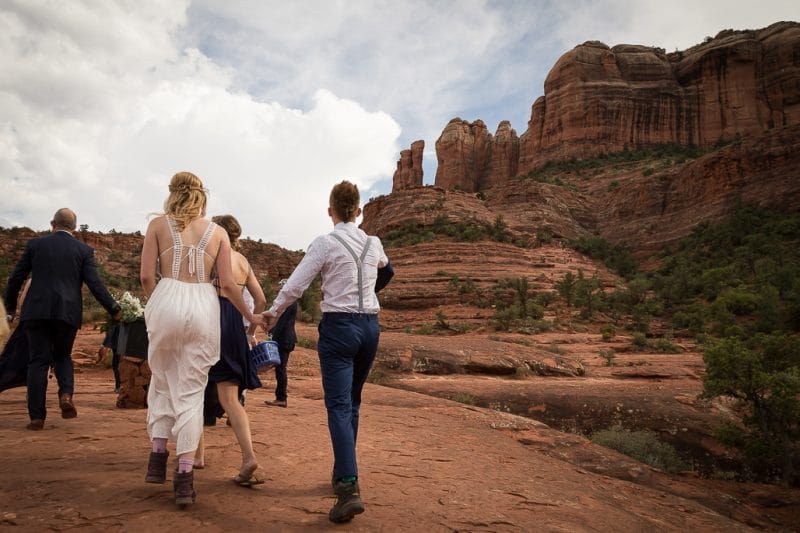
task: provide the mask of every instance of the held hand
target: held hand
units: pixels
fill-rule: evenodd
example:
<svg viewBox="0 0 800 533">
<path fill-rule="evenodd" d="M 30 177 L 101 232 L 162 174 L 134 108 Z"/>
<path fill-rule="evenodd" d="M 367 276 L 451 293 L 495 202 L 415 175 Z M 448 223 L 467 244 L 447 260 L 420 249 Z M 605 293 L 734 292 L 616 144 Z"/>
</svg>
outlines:
<svg viewBox="0 0 800 533">
<path fill-rule="evenodd" d="M 275 312 L 268 310 L 261 314 L 263 321 L 262 327 L 267 333 L 274 326 L 277 321 L 277 316 Z"/>
<path fill-rule="evenodd" d="M 244 317 L 255 327 L 256 326 L 262 326 L 263 328 L 263 319 L 261 315 L 262 314 L 250 314 L 252 315 L 248 317 Z M 248 337 L 251 335 L 248 331 Z M 254 330 L 253 333 L 255 332 Z"/>
<path fill-rule="evenodd" d="M 121 310 L 119 311 L 117 311 L 112 317 L 114 321 L 119 322 L 121 318 L 122 312 L 121 314 Z"/>
</svg>

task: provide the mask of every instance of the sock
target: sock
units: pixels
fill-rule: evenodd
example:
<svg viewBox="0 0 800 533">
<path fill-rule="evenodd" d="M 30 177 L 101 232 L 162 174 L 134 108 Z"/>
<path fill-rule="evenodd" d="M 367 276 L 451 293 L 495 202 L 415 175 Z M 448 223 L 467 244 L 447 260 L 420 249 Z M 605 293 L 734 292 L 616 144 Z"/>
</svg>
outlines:
<svg viewBox="0 0 800 533">
<path fill-rule="evenodd" d="M 167 438 L 153 438 L 152 443 L 152 447 L 153 445 L 152 451 L 158 453 L 164 453 L 166 450 L 167 442 Z"/>
<path fill-rule="evenodd" d="M 340 479 L 341 484 L 342 483 L 353 483 L 357 480 L 357 476 L 345 476 Z"/>
<path fill-rule="evenodd" d="M 178 473 L 185 473 L 192 472 L 193 468 L 194 458 L 181 458 L 178 462 Z"/>
</svg>

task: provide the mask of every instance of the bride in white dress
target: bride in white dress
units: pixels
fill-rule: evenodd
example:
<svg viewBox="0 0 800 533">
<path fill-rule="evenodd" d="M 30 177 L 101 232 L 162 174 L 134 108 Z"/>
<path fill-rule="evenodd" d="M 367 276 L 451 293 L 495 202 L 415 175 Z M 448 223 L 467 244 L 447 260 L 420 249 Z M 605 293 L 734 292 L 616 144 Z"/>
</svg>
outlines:
<svg viewBox="0 0 800 533">
<path fill-rule="evenodd" d="M 152 483 L 165 483 L 168 454 L 166 447 L 168 439 L 175 439 L 178 462 L 173 481 L 176 504 L 182 505 L 194 503 L 193 474 L 194 456 L 202 437 L 204 392 L 210 367 L 220 358 L 220 311 L 216 288 L 210 282 L 211 271 L 215 267 L 221 286 L 231 294 L 230 300 L 248 321 L 260 324 L 262 318 L 253 316 L 237 288 L 231 269 L 231 248 L 226 232 L 205 217 L 207 197 L 200 178 L 188 172 L 179 172 L 172 177 L 163 214 L 150 222 L 145 236 L 141 259 L 141 282 L 148 301 L 144 312 L 149 340 L 148 360 L 152 373 L 148 394 L 147 430 L 153 444 L 149 459 L 146 481 Z"/>
</svg>

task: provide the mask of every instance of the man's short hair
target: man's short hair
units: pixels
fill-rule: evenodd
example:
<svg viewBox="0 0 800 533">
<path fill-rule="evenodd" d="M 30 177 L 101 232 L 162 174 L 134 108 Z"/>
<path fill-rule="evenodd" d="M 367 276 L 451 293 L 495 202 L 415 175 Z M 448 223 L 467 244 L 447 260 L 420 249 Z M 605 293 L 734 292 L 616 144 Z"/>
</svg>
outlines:
<svg viewBox="0 0 800 533">
<path fill-rule="evenodd" d="M 55 214 L 51 223 L 56 227 L 67 229 L 71 231 L 75 230 L 77 226 L 77 218 L 74 212 L 67 208 L 60 208 Z"/>
</svg>

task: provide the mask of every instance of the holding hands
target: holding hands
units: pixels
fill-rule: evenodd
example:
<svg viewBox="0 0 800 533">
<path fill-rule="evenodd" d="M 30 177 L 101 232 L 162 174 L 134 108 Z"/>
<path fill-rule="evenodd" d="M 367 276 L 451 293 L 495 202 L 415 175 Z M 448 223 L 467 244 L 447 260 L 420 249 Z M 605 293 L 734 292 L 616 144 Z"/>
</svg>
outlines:
<svg viewBox="0 0 800 533">
<path fill-rule="evenodd" d="M 259 326 L 265 329 L 265 323 L 263 317 L 261 313 L 250 313 L 245 317 L 252 326 L 253 324 L 253 334 L 255 331 L 255 326 Z M 250 336 L 250 334 L 247 335 Z"/>
<path fill-rule="evenodd" d="M 265 310 L 260 316 L 263 320 L 262 324 L 262 328 L 267 332 L 274 326 L 277 321 L 277 316 L 275 312 L 270 310 Z"/>
</svg>

